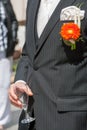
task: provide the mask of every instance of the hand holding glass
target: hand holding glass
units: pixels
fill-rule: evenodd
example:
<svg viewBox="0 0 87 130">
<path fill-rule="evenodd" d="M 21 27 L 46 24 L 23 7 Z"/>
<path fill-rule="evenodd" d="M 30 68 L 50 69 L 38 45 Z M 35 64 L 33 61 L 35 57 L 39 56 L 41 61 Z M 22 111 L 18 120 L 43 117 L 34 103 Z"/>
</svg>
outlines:
<svg viewBox="0 0 87 130">
<path fill-rule="evenodd" d="M 29 96 L 26 94 L 26 92 L 19 92 L 19 90 L 18 87 L 16 87 L 16 90 L 18 94 L 17 94 L 19 98 L 19 100 L 22 102 L 22 108 L 24 110 L 25 113 L 25 118 L 21 120 L 21 123 L 26 124 L 26 123 L 30 123 L 36 119 L 33 117 L 30 116 L 29 113 L 28 113 L 27 108 L 28 108 Z M 28 89 L 28 86 L 27 85 L 25 85 L 26 89 Z M 18 90 L 18 91 L 17 90 Z"/>
</svg>

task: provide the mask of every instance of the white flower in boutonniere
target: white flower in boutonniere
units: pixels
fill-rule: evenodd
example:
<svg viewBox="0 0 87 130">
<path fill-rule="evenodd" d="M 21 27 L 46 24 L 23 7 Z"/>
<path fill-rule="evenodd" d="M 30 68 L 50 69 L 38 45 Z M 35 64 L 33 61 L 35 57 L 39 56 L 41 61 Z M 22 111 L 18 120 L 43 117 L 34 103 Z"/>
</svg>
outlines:
<svg viewBox="0 0 87 130">
<path fill-rule="evenodd" d="M 70 6 L 66 8 L 61 11 L 60 20 L 63 21 L 67 21 L 65 20 L 71 21 L 67 23 L 67 22 L 62 25 L 61 29 L 60 34 L 63 39 L 64 43 L 69 46 L 71 46 L 71 50 L 75 50 L 76 48 L 76 42 L 80 40 L 82 40 L 81 33 L 81 21 L 84 17 L 84 13 L 86 13 L 82 10 L 79 9 L 81 8 L 77 8 L 76 6 Z M 71 22 L 72 21 L 74 22 Z"/>
</svg>

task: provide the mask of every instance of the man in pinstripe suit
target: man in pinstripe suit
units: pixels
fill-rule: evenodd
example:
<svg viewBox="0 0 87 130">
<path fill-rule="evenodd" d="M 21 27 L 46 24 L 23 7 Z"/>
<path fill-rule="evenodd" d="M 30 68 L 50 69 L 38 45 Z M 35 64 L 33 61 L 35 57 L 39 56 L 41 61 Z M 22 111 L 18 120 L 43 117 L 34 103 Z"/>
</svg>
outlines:
<svg viewBox="0 0 87 130">
<path fill-rule="evenodd" d="M 21 103 L 18 99 L 15 93 L 15 86 L 19 87 L 20 91 L 25 91 L 28 95 L 33 96 L 34 100 L 33 104 L 34 106 L 34 113 L 36 118 L 36 122 L 35 124 L 36 130 L 87 130 L 87 1 L 85 0 L 32 0 L 28 0 L 27 14 L 26 31 L 26 42 L 23 49 L 22 56 L 19 62 L 15 79 L 15 83 L 10 86 L 9 93 L 9 97 L 12 103 L 13 104 L 21 108 Z M 66 21 L 64 20 L 60 20 L 60 14 L 63 9 L 68 7 L 72 8 L 73 5 L 75 10 L 78 6 L 79 13 L 82 13 L 82 18 L 79 17 L 78 21 L 80 21 L 81 36 L 82 40 L 78 40 L 76 43 L 76 49 L 72 50 L 70 46 L 67 46 L 61 38 L 60 33 L 60 29 L 64 22 L 75 22 L 75 17 L 76 12 L 71 11 L 70 19 L 67 17 L 65 17 Z M 24 87 L 26 83 L 29 88 L 27 92 Z M 71 17 L 72 13 L 75 16 Z"/>
</svg>

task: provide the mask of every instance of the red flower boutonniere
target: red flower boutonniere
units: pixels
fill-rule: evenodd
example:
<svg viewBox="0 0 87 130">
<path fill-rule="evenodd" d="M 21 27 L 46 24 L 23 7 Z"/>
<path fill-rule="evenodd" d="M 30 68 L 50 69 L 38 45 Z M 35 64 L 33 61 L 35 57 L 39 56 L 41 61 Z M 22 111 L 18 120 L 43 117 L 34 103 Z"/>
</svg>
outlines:
<svg viewBox="0 0 87 130">
<path fill-rule="evenodd" d="M 76 41 L 79 40 L 81 34 L 80 31 L 80 27 L 78 26 L 79 25 L 73 22 L 69 22 L 71 23 L 64 23 L 61 28 L 60 34 L 63 39 L 65 44 L 69 46 L 71 46 L 71 50 L 75 50 L 76 48 Z"/>
</svg>

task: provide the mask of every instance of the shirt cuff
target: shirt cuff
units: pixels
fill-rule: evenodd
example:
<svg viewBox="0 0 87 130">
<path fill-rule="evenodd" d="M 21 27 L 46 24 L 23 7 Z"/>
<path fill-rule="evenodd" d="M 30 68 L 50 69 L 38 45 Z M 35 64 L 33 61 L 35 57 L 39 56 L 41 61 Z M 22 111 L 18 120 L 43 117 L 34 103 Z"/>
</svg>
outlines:
<svg viewBox="0 0 87 130">
<path fill-rule="evenodd" d="M 20 82 L 25 84 L 26 86 L 26 82 L 22 80 L 18 80 L 14 83 L 16 83 Z"/>
</svg>

